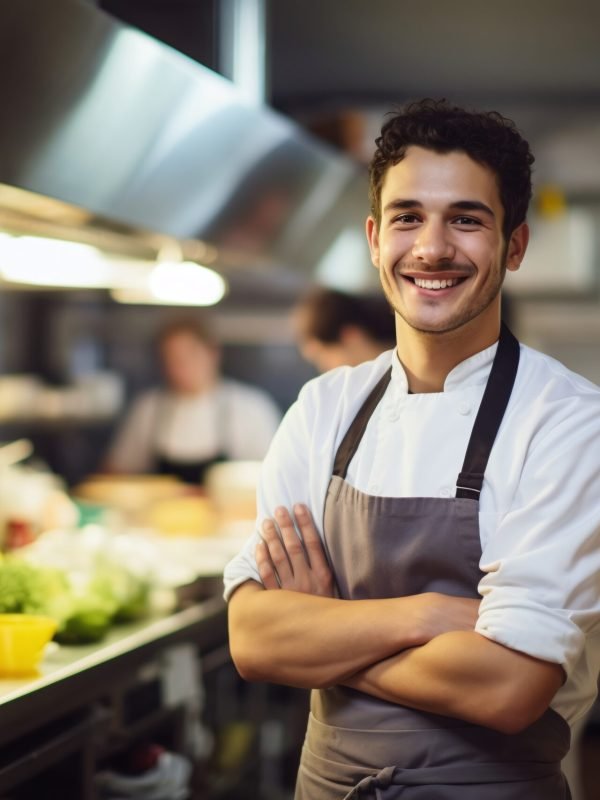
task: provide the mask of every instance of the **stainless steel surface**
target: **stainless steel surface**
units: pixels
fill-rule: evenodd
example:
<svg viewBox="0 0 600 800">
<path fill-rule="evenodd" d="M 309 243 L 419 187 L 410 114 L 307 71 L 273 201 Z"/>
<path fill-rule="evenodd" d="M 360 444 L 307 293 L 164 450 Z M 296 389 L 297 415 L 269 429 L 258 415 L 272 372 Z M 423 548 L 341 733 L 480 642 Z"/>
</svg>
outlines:
<svg viewBox="0 0 600 800">
<path fill-rule="evenodd" d="M 58 199 L 127 225 L 164 233 L 183 239 L 204 239 L 218 246 L 218 262 L 225 266 L 283 266 L 309 276 L 344 230 L 362 228 L 367 205 L 365 174 L 356 164 L 321 145 L 281 115 L 246 103 L 232 83 L 140 32 L 119 23 L 90 4 L 77 0 L 3 0 L 0 7 L 0 89 L 5 111 L 0 132 L 0 181 Z"/>
<path fill-rule="evenodd" d="M 224 601 L 216 596 L 189 608 L 171 615 L 114 627 L 103 641 L 87 645 L 61 646 L 51 646 L 40 667 L 40 673 L 36 676 L 17 678 L 3 678 L 0 682 L 0 706 L 34 693 L 51 685 L 65 680 L 84 671 L 119 657 L 143 646 L 167 637 L 212 617 L 224 607 Z"/>
</svg>

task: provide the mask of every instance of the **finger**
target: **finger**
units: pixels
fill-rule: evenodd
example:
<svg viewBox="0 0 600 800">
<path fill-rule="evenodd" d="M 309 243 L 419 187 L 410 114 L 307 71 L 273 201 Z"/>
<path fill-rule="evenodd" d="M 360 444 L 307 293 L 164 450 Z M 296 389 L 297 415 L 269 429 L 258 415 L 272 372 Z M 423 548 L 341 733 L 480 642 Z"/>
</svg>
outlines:
<svg viewBox="0 0 600 800">
<path fill-rule="evenodd" d="M 329 570 L 329 565 L 325 553 L 323 543 L 314 523 L 312 516 L 308 507 L 302 504 L 296 504 L 294 507 L 294 515 L 304 543 L 310 564 L 311 568 L 316 571 Z"/>
<path fill-rule="evenodd" d="M 275 511 L 275 518 L 280 531 L 282 540 L 291 564 L 296 580 L 307 574 L 309 566 L 301 538 L 299 536 L 292 517 L 289 511 L 284 507 L 278 507 Z"/>
<path fill-rule="evenodd" d="M 268 554 L 277 574 L 281 588 L 292 588 L 294 577 L 288 556 L 273 520 L 269 518 L 265 520 L 262 525 L 262 538 L 268 550 Z"/>
<path fill-rule="evenodd" d="M 265 589 L 270 590 L 280 588 L 274 568 L 270 558 L 268 548 L 264 541 L 260 540 L 257 544 L 255 551 L 255 556 L 258 572 Z"/>
</svg>

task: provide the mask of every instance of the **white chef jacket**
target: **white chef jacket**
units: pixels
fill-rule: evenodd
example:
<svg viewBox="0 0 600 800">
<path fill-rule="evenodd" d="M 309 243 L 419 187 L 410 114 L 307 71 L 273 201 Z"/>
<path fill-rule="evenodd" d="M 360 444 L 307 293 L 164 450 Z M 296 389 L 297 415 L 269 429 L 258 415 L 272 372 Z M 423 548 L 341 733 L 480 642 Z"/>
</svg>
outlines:
<svg viewBox="0 0 600 800">
<path fill-rule="evenodd" d="M 485 574 L 478 588 L 483 598 L 475 631 L 508 647 L 564 666 L 568 678 L 553 700 L 552 707 L 571 724 L 593 704 L 600 662 L 600 389 L 551 358 L 521 344 L 521 359 L 513 392 L 489 460 L 480 499 L 481 569 Z M 409 394 L 406 375 L 394 350 L 357 367 L 333 370 L 308 383 L 286 415 L 263 464 L 258 496 L 258 522 L 271 515 L 277 505 L 307 504 L 321 530 L 326 496 L 337 448 L 364 400 L 391 363 L 391 383 L 374 412 L 345 478 L 359 490 L 374 495 L 397 497 L 454 497 L 456 482 L 496 350 L 497 343 L 458 364 L 448 375 L 442 393 Z M 257 532 L 225 569 L 225 597 L 247 579 L 260 580 L 254 558 Z"/>
<path fill-rule="evenodd" d="M 157 389 L 147 391 L 134 401 L 109 451 L 107 459 L 112 468 L 128 473 L 143 473 L 155 469 L 157 454 L 174 461 L 190 462 L 204 460 L 224 451 L 231 460 L 259 460 L 263 458 L 277 429 L 281 415 L 273 400 L 262 390 L 233 380 L 222 380 L 213 390 L 188 397 Z"/>
</svg>

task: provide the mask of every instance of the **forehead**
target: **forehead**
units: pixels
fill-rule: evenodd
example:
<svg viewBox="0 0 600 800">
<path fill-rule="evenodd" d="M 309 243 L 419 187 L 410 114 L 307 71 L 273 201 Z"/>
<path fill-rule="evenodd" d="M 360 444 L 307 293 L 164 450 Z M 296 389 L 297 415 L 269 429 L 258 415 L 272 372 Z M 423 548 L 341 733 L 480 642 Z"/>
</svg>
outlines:
<svg viewBox="0 0 600 800">
<path fill-rule="evenodd" d="M 208 349 L 208 346 L 192 333 L 188 331 L 182 330 L 170 333 L 164 338 L 160 344 L 161 351 L 166 352 L 195 351 L 203 349 Z"/>
<path fill-rule="evenodd" d="M 424 204 L 431 203 L 446 205 L 463 200 L 478 200 L 494 208 L 502 209 L 497 179 L 495 174 L 490 168 L 475 161 L 463 151 L 454 151 L 443 153 L 411 145 L 402 160 L 388 169 L 384 178 L 381 195 L 381 207 L 385 210 L 386 203 L 398 199 L 412 199 Z"/>
</svg>

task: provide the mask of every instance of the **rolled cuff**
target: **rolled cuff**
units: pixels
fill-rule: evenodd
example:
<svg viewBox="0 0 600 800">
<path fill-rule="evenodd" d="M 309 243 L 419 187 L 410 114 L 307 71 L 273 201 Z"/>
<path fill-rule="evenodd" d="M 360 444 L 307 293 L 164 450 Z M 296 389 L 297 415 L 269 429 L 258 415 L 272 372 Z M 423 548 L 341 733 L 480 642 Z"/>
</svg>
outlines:
<svg viewBox="0 0 600 800">
<path fill-rule="evenodd" d="M 474 631 L 485 637 L 509 648 L 542 660 L 560 664 L 565 671 L 568 677 L 579 660 L 585 644 L 585 636 L 582 630 L 568 615 L 564 610 L 558 611 L 540 606 L 524 608 L 520 606 L 506 606 L 502 608 L 482 609 Z"/>
</svg>

